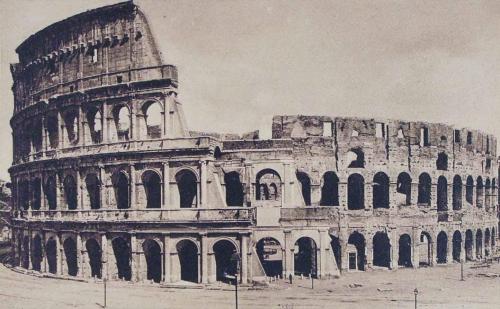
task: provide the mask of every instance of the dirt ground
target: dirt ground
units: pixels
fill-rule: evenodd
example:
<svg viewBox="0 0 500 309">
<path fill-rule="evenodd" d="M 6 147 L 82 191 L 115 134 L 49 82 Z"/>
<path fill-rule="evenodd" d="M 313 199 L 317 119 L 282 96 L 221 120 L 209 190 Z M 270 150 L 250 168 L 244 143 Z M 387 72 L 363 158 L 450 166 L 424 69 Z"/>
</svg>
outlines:
<svg viewBox="0 0 500 309">
<path fill-rule="evenodd" d="M 495 263 L 488 267 L 473 268 L 473 264 L 465 264 L 465 281 L 460 281 L 460 264 L 419 269 L 400 269 L 396 271 L 375 271 L 344 274 L 341 279 L 329 280 L 315 280 L 313 290 L 309 279 L 296 279 L 291 285 L 283 281 L 276 282 L 261 290 L 243 288 L 239 290 L 239 308 L 284 308 L 288 309 L 307 308 L 414 308 L 414 288 L 418 289 L 418 308 L 500 308 L 500 264 Z M 12 309 L 79 308 L 103 308 L 103 282 L 83 282 L 46 278 L 40 278 L 15 272 L 1 265 L 0 270 L 0 308 Z M 149 284 L 133 284 L 121 282 L 107 282 L 107 308 L 218 308 L 235 308 L 235 295 L 233 286 L 223 286 L 206 289 L 195 289 L 191 288 L 179 289 L 167 288 Z"/>
</svg>

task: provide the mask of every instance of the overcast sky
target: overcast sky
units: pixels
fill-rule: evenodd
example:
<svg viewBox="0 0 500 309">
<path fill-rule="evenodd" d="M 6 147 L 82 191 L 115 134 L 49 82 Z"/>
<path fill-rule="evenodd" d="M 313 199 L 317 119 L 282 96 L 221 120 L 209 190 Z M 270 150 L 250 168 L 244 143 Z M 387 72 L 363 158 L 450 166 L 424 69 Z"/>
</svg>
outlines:
<svg viewBox="0 0 500 309">
<path fill-rule="evenodd" d="M 178 66 L 180 79 L 180 96 L 190 129 L 240 133 L 256 129 L 265 129 L 269 135 L 272 114 L 296 114 L 398 118 L 410 120 L 424 120 L 480 129 L 500 137 L 500 1 L 250 1 L 220 1 L 206 0 L 158 1 L 135 1 L 147 14 L 165 61 Z M 13 101 L 10 89 L 12 82 L 8 65 L 18 60 L 14 50 L 29 35 L 57 21 L 83 11 L 116 2 L 92 0 L 78 1 L 46 0 L 19 1 L 1 0 L 0 132 L 0 178 L 8 178 L 7 170 L 12 160 L 10 118 L 12 113 Z"/>
</svg>

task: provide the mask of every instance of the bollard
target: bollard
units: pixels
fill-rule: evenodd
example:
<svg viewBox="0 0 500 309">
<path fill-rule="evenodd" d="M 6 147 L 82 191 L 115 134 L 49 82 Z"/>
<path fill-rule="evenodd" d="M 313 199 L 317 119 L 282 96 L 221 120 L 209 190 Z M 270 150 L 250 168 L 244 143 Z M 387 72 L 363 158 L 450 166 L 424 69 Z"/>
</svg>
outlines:
<svg viewBox="0 0 500 309">
<path fill-rule="evenodd" d="M 293 283 L 293 279 L 292 274 L 289 274 L 289 283 L 292 284 Z"/>
<path fill-rule="evenodd" d="M 107 293 L 106 288 L 106 278 L 103 279 L 104 287 L 104 304 L 103 308 L 106 308 L 107 304 L 107 295 L 106 291 Z"/>
</svg>

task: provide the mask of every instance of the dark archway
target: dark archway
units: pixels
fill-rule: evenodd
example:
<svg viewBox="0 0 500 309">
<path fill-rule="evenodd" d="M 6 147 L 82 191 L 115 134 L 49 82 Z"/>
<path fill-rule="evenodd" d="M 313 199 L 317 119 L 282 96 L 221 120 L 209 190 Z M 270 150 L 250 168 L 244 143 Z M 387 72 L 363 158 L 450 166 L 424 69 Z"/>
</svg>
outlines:
<svg viewBox="0 0 500 309">
<path fill-rule="evenodd" d="M 67 204 L 67 206 L 69 210 L 73 210 L 77 209 L 77 204 L 78 194 L 77 189 L 76 182 L 73 176 L 69 175 L 64 179 L 63 183 L 65 200 Z"/>
<path fill-rule="evenodd" d="M 446 153 L 442 152 L 438 154 L 438 157 L 436 161 L 436 166 L 437 170 L 442 170 L 444 171 L 448 170 L 448 156 Z"/>
<path fill-rule="evenodd" d="M 197 205 L 197 180 L 196 176 L 192 171 L 188 170 L 182 170 L 177 173 L 175 177 L 178 187 L 180 204 L 180 208 L 195 208 Z"/>
<path fill-rule="evenodd" d="M 352 262 L 350 257 L 349 265 L 349 269 L 355 269 L 363 271 L 365 270 L 365 264 L 366 260 L 365 251 L 366 244 L 365 239 L 363 235 L 356 231 L 351 234 L 348 239 L 348 243 L 349 245 L 353 245 L 356 249 L 356 257 L 357 265 L 352 265 Z"/>
<path fill-rule="evenodd" d="M 364 168 L 365 164 L 364 151 L 360 148 L 353 148 L 348 152 L 349 158 L 351 161 L 348 167 L 349 168 Z"/>
<path fill-rule="evenodd" d="M 112 240 L 112 245 L 117 267 L 118 278 L 123 280 L 130 281 L 132 276 L 131 265 L 131 249 L 128 241 L 121 237 L 117 237 Z"/>
<path fill-rule="evenodd" d="M 216 280 L 219 281 L 228 282 L 227 274 L 233 276 L 237 273 L 237 263 L 232 257 L 235 252 L 236 254 L 236 249 L 235 245 L 231 242 L 227 240 L 218 240 L 213 246 L 213 251 L 215 256 L 216 268 Z"/>
<path fill-rule="evenodd" d="M 422 232 L 420 236 L 419 253 L 419 266 L 430 266 L 431 264 L 432 252 L 432 240 L 430 235 L 426 232 Z"/>
<path fill-rule="evenodd" d="M 149 239 L 144 241 L 142 245 L 146 261 L 147 267 L 147 280 L 152 280 L 157 283 L 161 282 L 162 274 L 162 254 L 160 245 L 154 240 Z"/>
<path fill-rule="evenodd" d="M 42 245 L 42 241 L 40 235 L 39 236 L 38 234 L 34 236 L 32 244 L 32 254 L 31 256 L 32 260 L 32 264 L 33 270 L 40 271 L 41 271 L 41 263 L 43 258 Z"/>
<path fill-rule="evenodd" d="M 364 177 L 359 174 L 351 174 L 348 179 L 348 210 L 355 210 L 364 209 Z"/>
<path fill-rule="evenodd" d="M 34 178 L 31 183 L 31 190 L 30 190 L 32 194 L 32 209 L 35 210 L 39 210 L 41 206 L 41 182 L 40 178 Z"/>
<path fill-rule="evenodd" d="M 283 258 L 282 249 L 281 245 L 278 240 L 270 237 L 262 239 L 258 241 L 256 247 L 256 251 L 262 266 L 265 272 L 266 276 L 273 277 L 277 276 L 281 276 L 283 272 Z"/>
<path fill-rule="evenodd" d="M 101 248 L 99 244 L 95 239 L 91 238 L 86 241 L 86 249 L 88 254 L 91 273 L 91 277 L 95 277 L 100 278 L 102 277 L 102 252 Z"/>
<path fill-rule="evenodd" d="M 452 254 L 454 262 L 455 261 L 460 262 L 461 255 L 462 241 L 462 236 L 460 232 L 458 230 L 454 232 L 452 240 L 453 248 Z"/>
<path fill-rule="evenodd" d="M 154 209 L 161 208 L 162 192 L 162 184 L 161 177 L 155 171 L 147 170 L 142 175 L 142 180 L 145 191 L 147 204 L 146 208 L 150 209 Z"/>
<path fill-rule="evenodd" d="M 373 179 L 373 209 L 382 208 L 389 208 L 389 178 L 386 174 L 382 172 L 378 172 Z"/>
<path fill-rule="evenodd" d="M 336 237 L 331 235 L 331 241 L 330 243 L 337 267 L 340 271 L 342 267 L 342 262 L 341 264 L 342 258 L 342 248 L 339 237 Z"/>
<path fill-rule="evenodd" d="M 46 199 L 47 199 L 49 210 L 53 210 L 57 209 L 57 192 L 56 181 L 55 176 L 50 176 L 47 180 L 44 187 L 44 191 Z"/>
<path fill-rule="evenodd" d="M 481 229 L 478 229 L 476 233 L 476 257 L 477 259 L 481 259 L 483 258 L 482 254 L 483 246 L 483 234 Z"/>
<path fill-rule="evenodd" d="M 462 180 L 460 176 L 459 175 L 455 175 L 453 181 L 453 189 L 452 204 L 453 210 L 460 210 L 462 207 Z"/>
<path fill-rule="evenodd" d="M 430 205 L 431 203 L 431 189 L 432 183 L 431 178 L 428 173 L 423 173 L 419 176 L 418 193 L 418 204 L 425 205 Z"/>
<path fill-rule="evenodd" d="M 391 261 L 391 257 L 390 253 L 391 249 L 390 241 L 387 234 L 383 232 L 377 232 L 373 238 L 373 266 L 385 267 L 389 268 Z"/>
<path fill-rule="evenodd" d="M 477 179 L 476 186 L 476 205 L 479 209 L 480 208 L 483 206 L 484 194 L 484 190 L 483 181 L 481 176 L 480 175 Z"/>
<path fill-rule="evenodd" d="M 473 237 L 473 233 L 471 230 L 467 230 L 465 236 L 465 247 L 466 261 L 470 261 L 474 260 L 474 255 L 473 248 L 474 244 Z"/>
<path fill-rule="evenodd" d="M 101 188 L 101 184 L 96 174 L 88 174 L 86 178 L 85 179 L 86 187 L 89 198 L 90 206 L 91 209 L 101 209 L 100 192 Z"/>
<path fill-rule="evenodd" d="M 227 206 L 243 206 L 244 200 L 244 196 L 243 185 L 240 180 L 240 174 L 234 171 L 233 172 L 225 173 L 224 176 L 225 185 L 226 193 L 226 202 Z"/>
<path fill-rule="evenodd" d="M 491 182 L 489 178 L 486 178 L 485 185 L 485 200 L 484 205 L 485 203 L 485 208 L 488 212 L 489 206 L 490 208 L 490 204 L 491 196 L 490 198 L 491 190 Z"/>
<path fill-rule="evenodd" d="M 129 202 L 130 197 L 129 182 L 128 178 L 124 172 L 118 172 L 113 175 L 112 179 L 112 183 L 114 190 L 115 195 L 116 205 L 118 209 L 126 209 L 130 208 L 130 200 Z"/>
<path fill-rule="evenodd" d="M 440 176 L 438 179 L 437 188 L 437 210 L 440 211 L 446 211 L 448 208 L 448 187 L 446 178 L 444 176 Z"/>
<path fill-rule="evenodd" d="M 398 193 L 403 195 L 404 197 L 404 205 L 411 205 L 411 198 L 412 198 L 411 194 L 411 190 L 412 180 L 409 174 L 405 172 L 403 172 L 398 175 L 397 184 L 397 188 L 396 188 Z"/>
<path fill-rule="evenodd" d="M 408 234 L 404 234 L 400 236 L 399 241 L 399 245 L 398 264 L 399 266 L 408 267 L 412 267 L 412 255 L 411 238 Z"/>
<path fill-rule="evenodd" d="M 47 241 L 46 246 L 46 253 L 48 268 L 49 273 L 56 274 L 58 269 L 57 256 L 58 252 L 57 243 L 52 237 Z"/>
<path fill-rule="evenodd" d="M 472 205 L 473 203 L 473 197 L 474 185 L 474 181 L 472 177 L 470 176 L 468 176 L 466 182 L 466 202 Z"/>
<path fill-rule="evenodd" d="M 321 189 L 321 195 L 320 206 L 339 206 L 339 179 L 334 172 L 328 171 L 323 176 L 323 185 Z"/>
<path fill-rule="evenodd" d="M 256 182 L 255 186 L 256 200 L 270 200 L 281 201 L 281 179 L 278 173 L 271 169 L 265 169 L 258 172 L 256 176 Z"/>
<path fill-rule="evenodd" d="M 297 172 L 296 175 L 297 179 L 299 182 L 301 186 L 301 190 L 304 202 L 306 206 L 310 206 L 311 204 L 311 182 L 310 178 L 306 173 L 302 172 Z"/>
<path fill-rule="evenodd" d="M 157 138 L 161 138 L 162 133 L 163 113 L 163 106 L 159 103 L 154 101 L 150 101 L 143 105 L 142 110 L 144 117 L 146 128 L 148 138 L 153 139 Z"/>
<path fill-rule="evenodd" d="M 486 257 L 490 256 L 491 251 L 490 253 L 491 246 L 490 248 L 491 242 L 491 237 L 490 230 L 487 228 L 486 227 L 484 234 L 484 245 L 485 251 L 484 249 L 485 254 L 485 258 Z"/>
<path fill-rule="evenodd" d="M 29 269 L 30 255 L 30 239 L 28 236 L 24 236 L 23 239 L 23 244 L 22 248 L 23 252 L 22 259 L 22 267 L 26 269 Z"/>
<path fill-rule="evenodd" d="M 295 268 L 295 274 L 300 275 L 316 277 L 317 275 L 317 247 L 315 242 L 312 238 L 306 237 L 302 237 L 297 240 L 295 244 L 294 262 Z"/>
<path fill-rule="evenodd" d="M 196 245 L 192 241 L 188 240 L 182 240 L 177 243 L 176 247 L 180 264 L 180 268 L 181 280 L 193 282 L 198 284 L 198 249 Z"/>
<path fill-rule="evenodd" d="M 442 264 L 447 262 L 447 248 L 448 238 L 445 232 L 443 231 L 442 231 L 438 234 L 437 239 L 437 262 L 438 264 Z"/>
<path fill-rule="evenodd" d="M 76 276 L 78 272 L 78 268 L 77 247 L 76 242 L 70 237 L 69 237 L 64 241 L 63 246 L 64 252 L 66 260 L 68 275 L 72 276 Z"/>
</svg>

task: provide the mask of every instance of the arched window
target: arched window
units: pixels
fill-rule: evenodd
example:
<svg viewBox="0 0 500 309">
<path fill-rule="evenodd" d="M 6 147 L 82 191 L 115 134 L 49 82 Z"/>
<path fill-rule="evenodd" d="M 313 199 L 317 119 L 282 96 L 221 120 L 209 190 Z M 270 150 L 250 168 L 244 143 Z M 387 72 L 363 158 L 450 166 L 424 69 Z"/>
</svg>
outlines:
<svg viewBox="0 0 500 309">
<path fill-rule="evenodd" d="M 468 176 L 466 182 L 466 202 L 472 205 L 473 203 L 473 197 L 474 185 L 474 181 L 472 177 L 470 176 Z"/>
<path fill-rule="evenodd" d="M 480 175 L 477 179 L 476 188 L 476 204 L 478 208 L 483 207 L 484 193 L 483 181 L 481 176 Z"/>
<path fill-rule="evenodd" d="M 432 185 L 430 176 L 426 173 L 422 173 L 419 177 L 418 192 L 418 204 L 426 205 L 430 205 L 431 203 L 431 185 Z"/>
<path fill-rule="evenodd" d="M 197 179 L 195 174 L 189 170 L 182 170 L 177 173 L 175 177 L 179 193 L 180 204 L 180 208 L 189 208 L 196 207 L 197 203 Z"/>
<path fill-rule="evenodd" d="M 96 174 L 88 174 L 86 178 L 85 179 L 86 187 L 89 199 L 90 207 L 92 209 L 100 209 L 101 207 L 100 194 L 100 182 Z"/>
<path fill-rule="evenodd" d="M 41 206 L 41 182 L 40 178 L 34 178 L 31 183 L 32 203 L 32 209 L 35 210 L 39 210 Z"/>
<path fill-rule="evenodd" d="M 130 136 L 130 113 L 127 107 L 125 106 L 117 106 L 113 111 L 113 116 L 115 124 L 116 132 L 116 140 L 123 141 L 129 140 Z"/>
<path fill-rule="evenodd" d="M 148 170 L 144 172 L 142 176 L 142 180 L 145 191 L 147 203 L 146 208 L 161 208 L 161 199 L 162 195 L 161 193 L 162 189 L 160 176 L 156 172 Z"/>
<path fill-rule="evenodd" d="M 348 209 L 353 210 L 364 209 L 364 177 L 359 174 L 351 174 L 348 179 Z"/>
<path fill-rule="evenodd" d="M 321 189 L 321 197 L 320 206 L 339 206 L 339 190 L 338 183 L 339 185 L 339 180 L 337 176 L 334 172 L 329 171 L 324 174 L 323 179 L 323 185 Z"/>
<path fill-rule="evenodd" d="M 271 169 L 265 169 L 256 174 L 256 200 L 281 200 L 281 179 L 278 173 Z"/>
<path fill-rule="evenodd" d="M 452 200 L 453 206 L 453 210 L 460 210 L 462 207 L 462 180 L 460 176 L 456 174 L 453 180 L 453 202 Z"/>
<path fill-rule="evenodd" d="M 404 172 L 398 175 L 397 184 L 397 189 L 396 187 L 397 192 L 403 196 L 404 204 L 405 205 L 411 205 L 411 186 L 412 180 L 409 174 L 408 174 Z"/>
<path fill-rule="evenodd" d="M 447 234 L 443 231 L 442 231 L 438 234 L 437 239 L 437 263 L 441 264 L 447 262 L 447 247 L 448 239 Z"/>
<path fill-rule="evenodd" d="M 365 164 L 364 157 L 364 153 L 362 149 L 360 148 L 353 148 L 348 152 L 347 157 L 347 161 L 350 162 L 349 166 L 347 167 L 352 168 L 364 168 Z"/>
<path fill-rule="evenodd" d="M 444 176 L 440 176 L 438 179 L 437 190 L 437 210 L 440 211 L 446 211 L 448 207 L 448 192 L 447 194 L 448 187 L 446 178 Z"/>
<path fill-rule="evenodd" d="M 297 171 L 296 176 L 301 186 L 301 190 L 304 202 L 306 206 L 310 206 L 311 204 L 311 181 L 309 177 L 306 173 L 302 172 L 298 172 Z"/>
<path fill-rule="evenodd" d="M 144 254 L 146 261 L 147 274 L 146 275 L 147 280 L 152 280 L 157 283 L 161 282 L 162 274 L 162 255 L 161 248 L 157 241 L 150 239 L 148 239 L 143 242 L 142 246 Z"/>
<path fill-rule="evenodd" d="M 147 138 L 160 138 L 162 134 L 163 113 L 162 106 L 157 102 L 149 102 L 144 105 L 143 110 L 144 115 L 147 134 Z"/>
<path fill-rule="evenodd" d="M 447 170 L 448 168 L 448 156 L 446 153 L 442 152 L 438 154 L 438 157 L 436 163 L 436 168 L 439 170 Z"/>
<path fill-rule="evenodd" d="M 490 205 L 491 183 L 490 179 L 488 178 L 487 177 L 485 184 L 485 203 L 486 209 L 488 209 Z"/>
<path fill-rule="evenodd" d="M 225 173 L 224 177 L 226 193 L 226 202 L 227 206 L 243 206 L 244 198 L 243 186 L 240 180 L 240 174 L 234 171 L 233 172 Z"/>
<path fill-rule="evenodd" d="M 102 117 L 100 111 L 96 109 L 89 110 L 87 114 L 88 125 L 89 127 L 92 143 L 97 144 L 102 142 Z"/>
<path fill-rule="evenodd" d="M 48 134 L 49 144 L 50 148 L 54 149 L 58 147 L 59 141 L 59 126 L 57 114 L 55 114 L 51 113 L 47 115 L 46 122 L 46 126 Z"/>
<path fill-rule="evenodd" d="M 130 208 L 130 204 L 129 200 L 130 196 L 129 183 L 128 177 L 126 176 L 124 172 L 118 172 L 113 175 L 112 180 L 115 196 L 116 203 L 118 209 L 126 209 Z"/>
<path fill-rule="evenodd" d="M 68 175 L 64 180 L 63 184 L 64 186 L 64 194 L 68 209 L 72 210 L 77 209 L 77 188 L 75 180 L 72 175 Z"/>
<path fill-rule="evenodd" d="M 55 210 L 57 207 L 57 192 L 56 181 L 55 176 L 50 176 L 47 180 L 44 187 L 44 191 L 46 199 L 47 199 L 49 210 Z"/>
<path fill-rule="evenodd" d="M 389 208 L 389 178 L 386 174 L 382 172 L 378 172 L 373 179 L 373 209 L 382 208 Z"/>
<path fill-rule="evenodd" d="M 390 268 L 391 258 L 390 252 L 391 250 L 391 246 L 390 241 L 387 234 L 383 232 L 377 232 L 373 238 L 373 265 L 383 267 Z"/>
<path fill-rule="evenodd" d="M 63 115 L 64 122 L 66 127 L 67 137 L 70 144 L 75 145 L 78 143 L 79 131 L 79 127 L 78 123 L 79 119 L 79 115 L 77 110 L 67 110 Z"/>
</svg>

